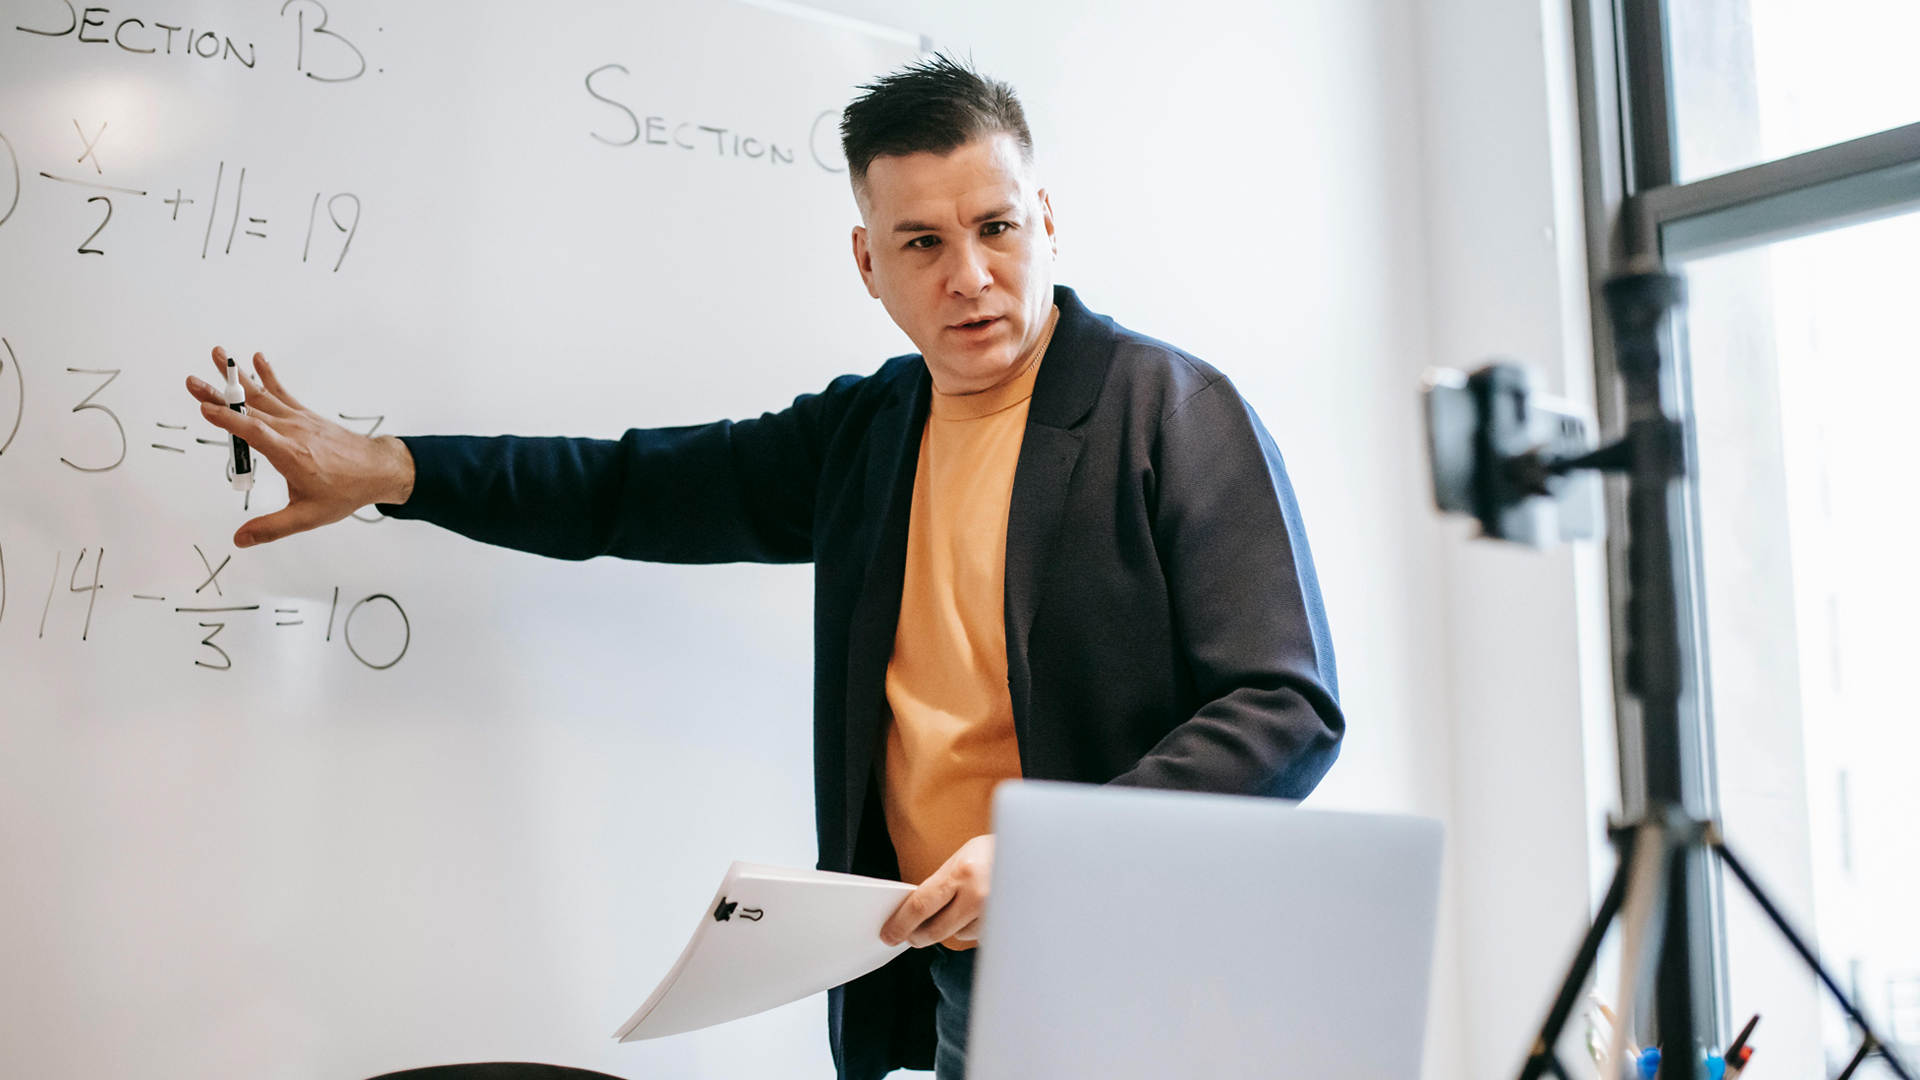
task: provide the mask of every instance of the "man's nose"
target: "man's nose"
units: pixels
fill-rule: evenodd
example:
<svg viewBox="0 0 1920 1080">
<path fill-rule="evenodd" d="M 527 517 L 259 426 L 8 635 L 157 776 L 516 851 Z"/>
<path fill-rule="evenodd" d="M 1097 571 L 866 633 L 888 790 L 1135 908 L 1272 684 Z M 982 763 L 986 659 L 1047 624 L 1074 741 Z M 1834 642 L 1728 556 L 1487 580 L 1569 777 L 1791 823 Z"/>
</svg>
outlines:
<svg viewBox="0 0 1920 1080">
<path fill-rule="evenodd" d="M 976 297 L 985 292 L 992 282 L 992 277 L 985 252 L 975 243 L 966 242 L 948 246 L 953 255 L 948 278 L 948 289 L 956 295 L 969 298 Z"/>
</svg>

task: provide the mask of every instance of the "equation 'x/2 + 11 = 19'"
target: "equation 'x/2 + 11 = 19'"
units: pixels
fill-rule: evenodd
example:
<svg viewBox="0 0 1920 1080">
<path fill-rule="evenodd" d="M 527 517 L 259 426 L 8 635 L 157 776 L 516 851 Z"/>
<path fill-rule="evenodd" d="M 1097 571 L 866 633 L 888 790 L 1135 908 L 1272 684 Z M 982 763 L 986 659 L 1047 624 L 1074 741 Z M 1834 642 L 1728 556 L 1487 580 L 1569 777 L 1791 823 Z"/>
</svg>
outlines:
<svg viewBox="0 0 1920 1080">
<path fill-rule="evenodd" d="M 104 256 L 121 251 L 112 227 L 117 213 L 157 214 L 181 232 L 175 249 L 203 260 L 245 256 L 252 249 L 275 249 L 289 257 L 297 250 L 299 261 L 338 272 L 348 259 L 361 220 L 362 198 L 352 191 L 289 190 L 285 184 L 272 182 L 244 163 L 222 160 L 208 162 L 204 175 L 196 178 L 177 177 L 162 185 L 112 172 L 101 162 L 104 142 L 111 160 L 111 125 L 107 120 L 90 126 L 75 118 L 72 126 L 79 152 L 72 161 L 22 162 L 4 131 L 0 131 L 0 228 L 29 211 L 71 221 L 77 256 Z"/>
</svg>

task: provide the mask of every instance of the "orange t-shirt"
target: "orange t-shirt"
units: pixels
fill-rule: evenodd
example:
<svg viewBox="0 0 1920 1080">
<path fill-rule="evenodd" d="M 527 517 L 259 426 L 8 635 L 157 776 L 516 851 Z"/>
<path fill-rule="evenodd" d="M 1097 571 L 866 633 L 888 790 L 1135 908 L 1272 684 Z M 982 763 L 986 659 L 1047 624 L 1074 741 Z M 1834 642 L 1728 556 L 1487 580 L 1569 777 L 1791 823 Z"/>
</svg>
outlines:
<svg viewBox="0 0 1920 1080">
<path fill-rule="evenodd" d="M 1004 614 L 1005 551 L 1011 491 L 1034 384 L 1058 314 L 1056 308 L 1039 340 L 1006 382 L 977 394 L 940 394 L 936 389 L 921 442 L 911 505 L 905 576 L 895 642 L 887 670 L 886 697 L 891 713 L 884 768 L 884 811 L 903 881 L 917 885 L 931 875 L 966 841 L 991 831 L 990 798 L 996 783 L 1022 775 L 1008 683 Z"/>
</svg>

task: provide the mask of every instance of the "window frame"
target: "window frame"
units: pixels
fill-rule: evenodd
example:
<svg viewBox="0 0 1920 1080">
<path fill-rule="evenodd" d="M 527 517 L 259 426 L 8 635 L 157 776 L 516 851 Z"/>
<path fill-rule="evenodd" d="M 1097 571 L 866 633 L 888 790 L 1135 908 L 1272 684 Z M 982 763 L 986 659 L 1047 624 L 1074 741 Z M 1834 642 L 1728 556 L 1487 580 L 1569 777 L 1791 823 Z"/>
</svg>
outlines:
<svg viewBox="0 0 1920 1080">
<path fill-rule="evenodd" d="M 1748 248 L 1920 209 L 1920 122 L 1681 184 L 1674 181 L 1677 135 L 1669 65 L 1667 0 L 1568 0 L 1571 5 L 1597 411 L 1603 438 L 1617 438 L 1625 431 L 1625 405 L 1601 288 L 1611 276 L 1628 270 Z M 1718 816 L 1711 691 L 1701 659 L 1707 654 L 1697 493 L 1691 482 L 1683 486 L 1675 540 L 1686 689 L 1682 702 L 1678 760 L 1650 760 L 1642 743 L 1639 708 L 1626 683 L 1627 628 L 1626 497 L 1624 483 L 1607 485 L 1609 614 L 1622 812 L 1632 820 L 1647 806 L 1647 792 L 1677 775 L 1685 807 L 1697 816 Z M 1716 1044 L 1733 1037 L 1727 1006 L 1722 882 L 1701 862 L 1688 920 L 1695 959 L 1696 1030 Z M 1691 417 L 1682 312 L 1669 328 L 1676 363 L 1674 401 Z M 1688 446 L 1690 476 L 1698 453 Z"/>
</svg>

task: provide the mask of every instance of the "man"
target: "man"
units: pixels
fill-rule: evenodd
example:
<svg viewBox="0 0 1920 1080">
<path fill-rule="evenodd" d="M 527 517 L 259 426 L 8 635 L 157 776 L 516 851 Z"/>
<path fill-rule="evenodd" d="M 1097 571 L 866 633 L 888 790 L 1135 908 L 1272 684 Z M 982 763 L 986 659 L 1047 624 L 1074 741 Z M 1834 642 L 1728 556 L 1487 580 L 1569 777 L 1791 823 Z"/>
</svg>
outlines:
<svg viewBox="0 0 1920 1080">
<path fill-rule="evenodd" d="M 572 560 L 604 555 L 672 562 L 812 561 L 816 568 L 815 771 L 820 867 L 917 883 L 882 935 L 917 948 L 830 995 L 830 1040 L 841 1077 L 868 1080 L 899 1067 L 934 1068 L 941 1080 L 961 1077 L 974 952 L 991 877 L 990 790 L 1013 776 L 1302 798 L 1333 763 L 1343 731 L 1330 640 L 1302 524 L 1277 448 L 1248 406 L 1218 371 L 1172 347 L 1123 329 L 1053 283 L 1054 223 L 1047 194 L 1034 183 L 1031 137 L 1012 89 L 942 57 L 882 77 L 844 112 L 842 134 L 862 223 L 852 234 L 853 254 L 866 287 L 920 350 L 751 421 L 629 432 L 619 440 L 356 436 L 301 407 L 258 354 L 248 417 L 232 414 L 213 385 L 189 379 L 206 419 L 249 440 L 287 479 L 290 504 L 239 529 L 241 548 L 333 522 L 372 502 L 392 517 L 424 519 L 479 540 Z"/>
</svg>

